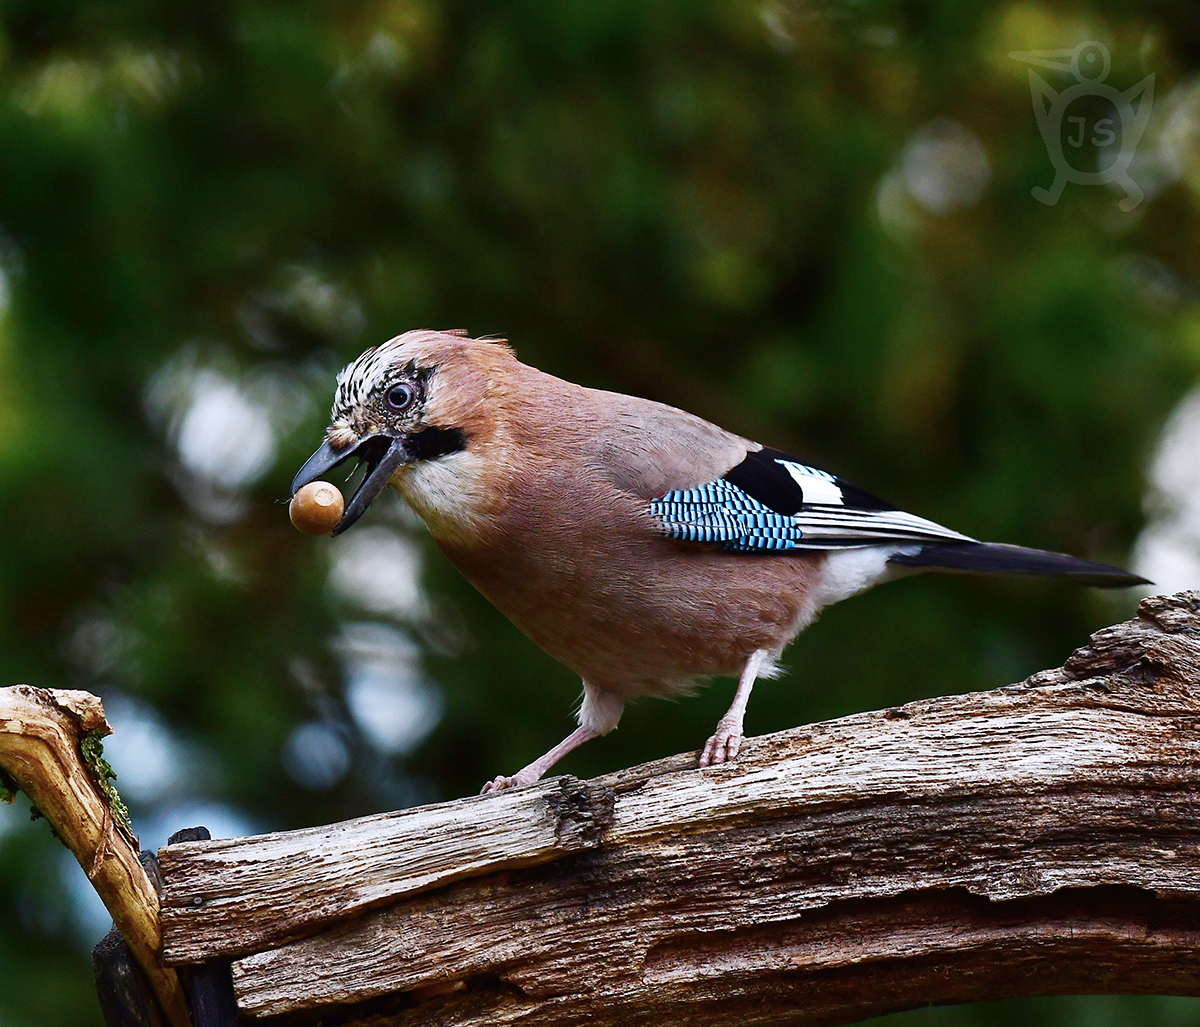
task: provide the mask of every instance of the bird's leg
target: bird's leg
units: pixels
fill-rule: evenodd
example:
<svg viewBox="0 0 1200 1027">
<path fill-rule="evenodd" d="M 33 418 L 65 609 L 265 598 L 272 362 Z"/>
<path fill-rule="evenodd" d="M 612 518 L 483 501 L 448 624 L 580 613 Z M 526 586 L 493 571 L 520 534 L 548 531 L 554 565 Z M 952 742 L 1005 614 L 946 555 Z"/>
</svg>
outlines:
<svg viewBox="0 0 1200 1027">
<path fill-rule="evenodd" d="M 584 743 L 598 736 L 599 732 L 588 726 L 580 726 L 556 746 L 536 760 L 511 776 L 498 776 L 484 786 L 481 793 L 486 794 L 531 783 L 538 780 L 560 759 Z"/>
<path fill-rule="evenodd" d="M 749 657 L 742 671 L 732 704 L 720 721 L 714 734 L 707 742 L 699 757 L 699 767 L 705 767 L 730 761 L 738 754 L 743 737 L 743 722 L 749 698 L 757 676 L 768 655 L 768 650 L 757 650 Z"/>
</svg>

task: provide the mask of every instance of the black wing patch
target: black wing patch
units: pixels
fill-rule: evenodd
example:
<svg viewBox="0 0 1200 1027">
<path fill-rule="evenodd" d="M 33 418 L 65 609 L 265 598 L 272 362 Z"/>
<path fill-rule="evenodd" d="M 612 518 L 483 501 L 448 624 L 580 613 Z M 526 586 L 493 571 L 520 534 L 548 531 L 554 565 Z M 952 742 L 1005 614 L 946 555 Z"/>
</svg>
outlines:
<svg viewBox="0 0 1200 1027">
<path fill-rule="evenodd" d="M 658 520 L 665 535 L 684 541 L 719 543 L 725 549 L 744 552 L 807 549 L 823 550 L 894 543 L 942 541 L 970 542 L 974 540 L 922 518 L 901 511 L 843 480 L 774 450 L 764 449 L 749 455 L 720 479 L 689 490 L 675 490 L 649 502 L 648 512 Z"/>
<path fill-rule="evenodd" d="M 832 504 L 865 510 L 892 510 L 893 506 L 844 480 L 805 464 L 795 458 L 776 450 L 765 448 L 750 454 L 738 465 L 725 474 L 723 478 L 777 513 L 793 516 L 806 503 Z"/>
</svg>

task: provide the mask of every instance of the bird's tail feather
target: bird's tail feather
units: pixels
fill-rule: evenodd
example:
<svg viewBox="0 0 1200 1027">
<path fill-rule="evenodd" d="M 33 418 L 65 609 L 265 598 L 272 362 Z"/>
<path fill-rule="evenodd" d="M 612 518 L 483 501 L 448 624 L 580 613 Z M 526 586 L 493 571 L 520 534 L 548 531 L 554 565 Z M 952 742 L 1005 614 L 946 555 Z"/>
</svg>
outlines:
<svg viewBox="0 0 1200 1027">
<path fill-rule="evenodd" d="M 1151 584 L 1148 580 L 1119 568 L 1084 560 L 1063 554 L 997 543 L 933 543 L 921 547 L 917 550 L 893 555 L 888 562 L 895 565 L 953 572 L 989 574 L 1026 574 L 1055 578 L 1081 585 L 1108 588 L 1126 587 L 1139 584 Z"/>
</svg>

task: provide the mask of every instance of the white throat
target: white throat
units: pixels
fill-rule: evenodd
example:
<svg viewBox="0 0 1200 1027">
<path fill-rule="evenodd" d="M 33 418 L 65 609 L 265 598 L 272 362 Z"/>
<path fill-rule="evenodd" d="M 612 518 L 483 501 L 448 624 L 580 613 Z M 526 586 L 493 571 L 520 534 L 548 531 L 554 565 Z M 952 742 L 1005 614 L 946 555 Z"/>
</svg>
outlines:
<svg viewBox="0 0 1200 1027">
<path fill-rule="evenodd" d="M 420 461 L 400 467 L 389 481 L 401 494 L 410 507 L 423 519 L 435 538 L 449 542 L 466 542 L 487 528 L 494 513 L 495 499 L 486 490 L 484 460 L 468 450 L 464 450 L 433 459 Z"/>
</svg>

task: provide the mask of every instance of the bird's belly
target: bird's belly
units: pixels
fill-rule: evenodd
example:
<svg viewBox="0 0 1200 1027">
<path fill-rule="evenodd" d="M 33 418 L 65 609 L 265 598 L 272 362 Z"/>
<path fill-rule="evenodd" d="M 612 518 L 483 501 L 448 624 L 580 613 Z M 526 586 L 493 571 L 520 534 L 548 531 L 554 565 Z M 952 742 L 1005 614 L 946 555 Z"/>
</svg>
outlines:
<svg viewBox="0 0 1200 1027">
<path fill-rule="evenodd" d="M 761 649 L 777 654 L 816 614 L 812 593 L 821 576 L 824 559 L 822 554 L 770 555 L 731 553 L 654 537 L 625 539 L 620 552 L 546 546 L 525 553 L 507 546 L 503 559 L 484 559 L 443 546 L 455 566 L 508 618 L 546 652 L 593 684 L 625 696 L 685 691 L 698 677 L 738 674 L 748 655 Z"/>
</svg>

